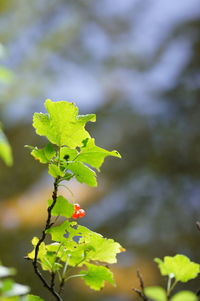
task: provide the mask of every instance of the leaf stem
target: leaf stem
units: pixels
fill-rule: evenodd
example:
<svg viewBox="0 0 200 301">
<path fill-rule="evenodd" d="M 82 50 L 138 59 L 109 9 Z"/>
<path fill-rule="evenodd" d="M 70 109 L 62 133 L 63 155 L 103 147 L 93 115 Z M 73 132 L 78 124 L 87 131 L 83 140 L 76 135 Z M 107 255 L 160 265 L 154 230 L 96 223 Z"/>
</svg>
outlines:
<svg viewBox="0 0 200 301">
<path fill-rule="evenodd" d="M 178 281 L 176 280 L 175 279 L 172 285 L 171 282 L 171 278 L 169 277 L 167 289 L 167 300 L 171 299 L 170 298 L 170 296 L 172 292 Z"/>
</svg>

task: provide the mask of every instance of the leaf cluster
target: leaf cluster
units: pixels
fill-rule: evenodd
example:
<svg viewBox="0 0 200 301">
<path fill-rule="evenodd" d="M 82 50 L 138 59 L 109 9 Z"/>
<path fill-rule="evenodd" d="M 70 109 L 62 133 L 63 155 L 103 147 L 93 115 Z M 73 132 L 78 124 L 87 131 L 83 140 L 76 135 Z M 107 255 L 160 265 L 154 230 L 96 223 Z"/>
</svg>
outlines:
<svg viewBox="0 0 200 301">
<path fill-rule="evenodd" d="M 150 287 L 146 287 L 144 291 L 146 296 L 151 300 L 156 301 L 198 301 L 198 296 L 191 291 L 184 290 L 179 292 L 172 296 L 172 292 L 179 281 L 185 283 L 197 277 L 200 272 L 200 265 L 191 261 L 188 257 L 183 255 L 177 254 L 175 257 L 165 256 L 163 260 L 156 258 L 155 261 L 157 263 L 162 276 L 168 276 L 168 282 L 166 290 L 161 287 L 157 286 Z"/>
<path fill-rule="evenodd" d="M 46 227 L 41 238 L 34 237 L 32 241 L 33 249 L 27 256 L 33 262 L 38 274 L 37 264 L 39 264 L 43 271 L 48 271 L 51 276 L 51 284 L 45 284 L 55 295 L 55 279 L 58 279 L 59 294 L 61 294 L 65 282 L 72 278 L 79 277 L 84 280 L 86 285 L 95 290 L 99 290 L 104 287 L 105 280 L 115 286 L 112 271 L 105 265 L 117 262 L 116 255 L 124 250 L 118 243 L 111 239 L 107 239 L 85 227 L 71 220 L 74 210 L 74 204 L 61 195 L 57 195 L 57 187 L 48 203 L 48 217 Z M 45 136 L 49 142 L 41 149 L 32 146 L 28 146 L 31 150 L 31 155 L 42 164 L 48 164 L 48 172 L 54 179 L 54 187 L 61 184 L 62 181 L 68 181 L 74 178 L 80 183 L 84 183 L 90 186 L 97 186 L 96 174 L 95 170 L 100 171 L 100 168 L 107 156 L 112 156 L 120 158 L 120 154 L 116 151 L 108 151 L 95 145 L 95 141 L 85 128 L 87 121 L 95 122 L 96 118 L 94 114 L 84 115 L 78 115 L 78 108 L 72 103 L 63 101 L 53 102 L 48 99 L 45 103 L 46 113 L 35 113 L 33 119 L 33 125 L 38 135 Z M 51 242 L 47 244 L 45 240 L 47 234 L 51 237 Z M 62 223 L 57 222 L 60 216 L 65 219 Z M 60 300 L 58 296 L 56 300 Z"/>
</svg>

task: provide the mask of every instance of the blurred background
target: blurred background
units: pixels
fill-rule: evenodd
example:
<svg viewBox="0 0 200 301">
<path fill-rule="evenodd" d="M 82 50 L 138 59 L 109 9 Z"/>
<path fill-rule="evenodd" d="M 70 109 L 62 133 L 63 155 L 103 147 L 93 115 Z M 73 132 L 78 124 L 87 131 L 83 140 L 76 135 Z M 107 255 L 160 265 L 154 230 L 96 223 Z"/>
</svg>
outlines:
<svg viewBox="0 0 200 301">
<path fill-rule="evenodd" d="M 153 258 L 179 253 L 187 255 L 194 261 L 200 261 L 199 250 L 200 236 L 194 224 L 199 219 L 200 205 L 200 28 L 200 0 L 100 0 L 42 0 L 29 1 L 0 0 L 0 79 L 0 119 L 13 149 L 14 165 L 9 168 L 0 161 L 0 258 L 5 266 L 15 266 L 18 270 L 17 281 L 32 286 L 32 292 L 48 300 L 52 298 L 43 287 L 33 272 L 31 264 L 22 258 L 31 248 L 30 241 L 33 235 L 39 235 L 45 216 L 46 200 L 50 197 L 52 189 L 52 179 L 47 174 L 46 169 L 35 161 L 24 148 L 25 144 L 43 146 L 46 140 L 41 137 L 37 137 L 31 124 L 32 116 L 35 111 L 44 111 L 43 103 L 45 99 L 74 101 L 79 107 L 81 114 L 96 112 L 97 116 L 97 124 L 89 124 L 88 130 L 96 137 L 97 144 L 110 150 L 116 149 L 122 154 L 122 159 L 107 158 L 99 178 L 99 188 L 89 188 L 83 185 L 71 184 L 76 198 L 87 211 L 87 217 L 81 221 L 82 224 L 118 241 L 126 248 L 127 252 L 118 256 L 119 263 L 113 267 L 118 288 L 107 287 L 99 293 L 91 291 L 82 284 L 81 280 L 72 280 L 66 288 L 66 299 L 74 301 L 123 301 L 138 300 L 131 288 L 139 286 L 135 275 L 137 267 L 142 271 L 146 285 L 159 284 L 161 280 Z M 199 284 L 193 281 L 190 288 L 196 290 Z M 71 198 L 66 189 L 64 195 Z"/>
</svg>

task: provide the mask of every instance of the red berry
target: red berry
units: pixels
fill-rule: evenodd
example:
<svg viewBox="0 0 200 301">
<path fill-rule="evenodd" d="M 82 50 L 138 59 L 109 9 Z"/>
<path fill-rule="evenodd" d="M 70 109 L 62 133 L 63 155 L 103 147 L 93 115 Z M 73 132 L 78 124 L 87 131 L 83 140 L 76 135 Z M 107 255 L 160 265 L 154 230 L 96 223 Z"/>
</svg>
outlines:
<svg viewBox="0 0 200 301">
<path fill-rule="evenodd" d="M 76 219 L 79 218 L 79 214 L 77 210 L 72 216 L 72 218 Z"/>
<path fill-rule="evenodd" d="M 79 218 L 81 218 L 85 216 L 86 214 L 86 212 L 82 209 L 81 209 L 76 212 L 79 214 Z"/>
<path fill-rule="evenodd" d="M 80 205 L 77 203 L 75 205 L 74 203 L 74 208 L 75 212 L 81 209 Z"/>
</svg>

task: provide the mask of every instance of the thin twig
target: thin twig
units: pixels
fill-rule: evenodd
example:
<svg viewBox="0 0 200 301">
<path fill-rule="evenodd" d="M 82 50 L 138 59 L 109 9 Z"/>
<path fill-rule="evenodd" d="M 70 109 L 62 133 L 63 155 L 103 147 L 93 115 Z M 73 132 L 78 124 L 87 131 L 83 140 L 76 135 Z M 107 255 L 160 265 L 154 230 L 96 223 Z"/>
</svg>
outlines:
<svg viewBox="0 0 200 301">
<path fill-rule="evenodd" d="M 139 270 L 137 270 L 137 277 L 139 280 L 140 285 L 140 289 L 134 288 L 133 287 L 133 291 L 135 291 L 143 301 L 149 301 L 149 299 L 145 296 L 144 289 L 144 283 L 143 278 Z"/>
<path fill-rule="evenodd" d="M 37 244 L 35 248 L 35 256 L 33 262 L 33 264 L 34 270 L 36 274 L 40 279 L 45 287 L 49 290 L 56 299 L 58 301 L 63 301 L 60 295 L 56 292 L 54 288 L 55 282 L 55 275 L 53 272 L 52 276 L 50 285 L 45 278 L 43 276 L 39 270 L 38 265 L 38 258 L 39 250 L 40 246 L 45 239 L 46 237 L 46 230 L 50 228 L 53 224 L 52 222 L 51 224 L 51 213 L 56 203 L 57 197 L 59 178 L 60 177 L 57 177 L 54 182 L 54 188 L 52 196 L 53 201 L 52 203 L 48 208 L 48 214 L 45 227 L 42 233 L 42 235 Z"/>
</svg>

